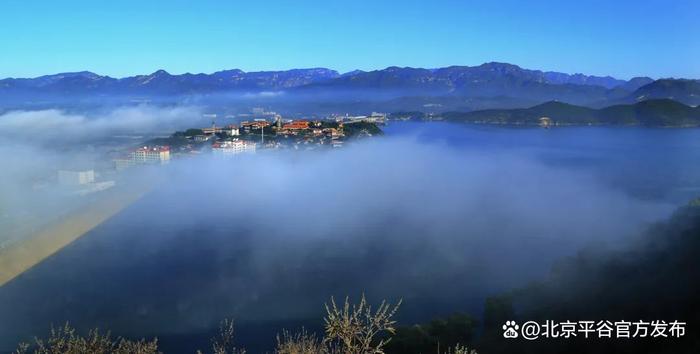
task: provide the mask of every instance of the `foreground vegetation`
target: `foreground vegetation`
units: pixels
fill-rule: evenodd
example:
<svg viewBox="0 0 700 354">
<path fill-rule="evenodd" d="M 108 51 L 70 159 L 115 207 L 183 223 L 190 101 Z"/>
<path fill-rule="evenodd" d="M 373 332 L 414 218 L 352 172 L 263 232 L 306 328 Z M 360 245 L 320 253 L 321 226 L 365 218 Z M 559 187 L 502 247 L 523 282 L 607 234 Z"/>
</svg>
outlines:
<svg viewBox="0 0 700 354">
<path fill-rule="evenodd" d="M 397 331 L 394 317 L 399 308 L 401 301 L 394 305 L 383 301 L 374 311 L 363 295 L 358 304 L 351 304 L 347 297 L 342 306 L 338 306 L 333 298 L 325 305 L 326 315 L 324 319 L 325 335 L 321 338 L 303 329 L 297 332 L 284 331 L 277 336 L 277 344 L 274 353 L 283 354 L 382 354 Z M 95 353 L 106 354 L 151 354 L 160 353 L 157 339 L 135 341 L 123 338 L 113 338 L 109 332 L 103 333 L 96 329 L 90 330 L 84 337 L 68 324 L 61 327 L 52 329 L 46 339 L 35 338 L 34 343 L 21 343 L 13 354 L 91 354 Z M 242 354 L 246 351 L 234 345 L 234 321 L 225 319 L 220 326 L 218 335 L 212 339 L 211 347 L 208 352 L 215 354 Z M 476 352 L 458 344 L 444 352 L 450 354 L 476 354 Z M 202 354 L 208 351 L 198 351 L 197 354 Z"/>
</svg>

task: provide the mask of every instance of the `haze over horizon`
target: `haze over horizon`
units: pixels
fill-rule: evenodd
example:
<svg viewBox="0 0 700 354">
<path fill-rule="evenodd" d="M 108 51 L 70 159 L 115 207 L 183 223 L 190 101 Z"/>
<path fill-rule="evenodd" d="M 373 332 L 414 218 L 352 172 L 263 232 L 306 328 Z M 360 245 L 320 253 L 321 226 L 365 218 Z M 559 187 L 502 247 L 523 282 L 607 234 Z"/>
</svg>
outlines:
<svg viewBox="0 0 700 354">
<path fill-rule="evenodd" d="M 592 1 L 581 3 L 553 3 L 541 0 L 522 3 L 513 0 L 464 2 L 446 1 L 430 4 L 423 2 L 363 1 L 324 3 L 312 0 L 290 2 L 278 1 L 273 4 L 237 3 L 210 0 L 201 2 L 193 9 L 188 2 L 176 1 L 167 3 L 127 1 L 116 4 L 96 4 L 81 0 L 58 3 L 36 1 L 4 2 L 0 7 L 5 19 L 0 25 L 0 39 L 7 54 L 0 58 L 0 77 L 33 77 L 64 72 L 89 71 L 113 77 L 123 77 L 150 73 L 163 69 L 173 74 L 211 72 L 236 68 L 246 71 L 286 70 L 295 68 L 324 67 L 346 72 L 358 69 L 368 71 L 393 66 L 431 68 L 459 65 L 473 66 L 492 61 L 516 64 L 524 68 L 630 79 L 634 76 L 700 78 L 700 66 L 691 59 L 700 55 L 700 29 L 693 25 L 700 3 L 688 0 L 672 2 Z"/>
</svg>

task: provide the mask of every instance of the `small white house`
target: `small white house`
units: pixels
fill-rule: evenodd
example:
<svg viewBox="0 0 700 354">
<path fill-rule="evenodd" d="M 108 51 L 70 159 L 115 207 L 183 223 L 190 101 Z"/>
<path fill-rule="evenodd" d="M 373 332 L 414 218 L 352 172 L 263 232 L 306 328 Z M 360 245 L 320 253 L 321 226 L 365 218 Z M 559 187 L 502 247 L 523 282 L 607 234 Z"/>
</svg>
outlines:
<svg viewBox="0 0 700 354">
<path fill-rule="evenodd" d="M 82 185 L 93 183 L 95 179 L 95 175 L 94 170 L 75 171 L 65 170 L 58 170 L 58 180 L 61 185 L 71 186 Z"/>
</svg>

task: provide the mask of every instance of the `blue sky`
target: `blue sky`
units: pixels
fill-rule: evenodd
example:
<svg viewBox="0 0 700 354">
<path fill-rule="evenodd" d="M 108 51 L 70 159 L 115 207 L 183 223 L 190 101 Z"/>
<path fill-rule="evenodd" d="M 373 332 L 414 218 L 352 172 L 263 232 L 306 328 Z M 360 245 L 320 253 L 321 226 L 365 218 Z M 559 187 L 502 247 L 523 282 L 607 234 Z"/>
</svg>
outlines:
<svg viewBox="0 0 700 354">
<path fill-rule="evenodd" d="M 5 0 L 0 2 L 0 77 L 28 77 L 59 72 L 88 70 L 117 77 L 146 73 L 162 68 L 172 73 L 207 72 L 236 68 L 248 71 L 314 67 L 327 67 L 342 71 L 357 69 L 370 70 L 391 66 L 434 67 L 453 65 L 475 65 L 491 61 L 509 62 L 527 68 L 613 76 L 624 78 L 636 76 L 700 78 L 700 0 L 658 1 L 599 0 L 557 1 L 527 0 L 455 1 L 307 0 L 285 1 L 179 1 L 119 0 L 64 1 Z"/>
</svg>

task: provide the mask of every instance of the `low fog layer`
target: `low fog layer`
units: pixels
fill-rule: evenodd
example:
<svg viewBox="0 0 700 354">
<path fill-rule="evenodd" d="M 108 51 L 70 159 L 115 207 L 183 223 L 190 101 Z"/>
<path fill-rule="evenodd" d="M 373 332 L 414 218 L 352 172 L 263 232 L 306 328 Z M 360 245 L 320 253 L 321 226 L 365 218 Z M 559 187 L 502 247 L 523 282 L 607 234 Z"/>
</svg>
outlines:
<svg viewBox="0 0 700 354">
<path fill-rule="evenodd" d="M 112 328 L 117 334 L 170 336 L 206 332 L 224 317 L 235 317 L 239 326 L 264 323 L 297 324 L 320 319 L 322 302 L 331 296 L 359 295 L 364 290 L 371 299 L 404 297 L 401 319 L 409 323 L 456 311 L 480 311 L 484 297 L 544 277 L 553 261 L 587 247 L 625 248 L 631 242 L 631 236 L 673 211 L 672 204 L 639 200 L 608 186 L 586 170 L 548 166 L 531 153 L 451 146 L 438 141 L 428 143 L 414 137 L 388 137 L 359 141 L 340 150 L 310 151 L 265 151 L 228 159 L 211 156 L 175 161 L 159 171 L 166 182 L 141 201 L 31 271 L 0 289 L 0 349 L 10 348 L 19 336 L 31 336 L 53 324 L 68 320 L 79 326 Z M 263 335 L 270 344 L 274 332 Z"/>
<path fill-rule="evenodd" d="M 69 113 L 65 111 L 53 109 L 36 111 L 13 111 L 0 115 L 0 134 L 4 139 L 57 144 L 93 141 L 121 134 L 142 134 L 157 133 L 166 134 L 171 131 L 196 123 L 200 123 L 201 112 L 197 107 L 158 108 L 151 106 L 133 106 L 86 114 Z"/>
<path fill-rule="evenodd" d="M 56 181 L 58 170 L 84 170 L 95 169 L 99 172 L 109 172 L 114 167 L 110 159 L 121 151 L 139 144 L 149 136 L 171 134 L 174 130 L 199 124 L 202 112 L 196 107 L 182 107 L 160 108 L 149 106 L 132 106 L 80 114 L 54 109 L 35 111 L 13 111 L 0 115 L 0 161 L 4 162 L 0 174 L 0 244 L 6 239 L 23 235 L 52 220 L 63 211 L 70 210 L 79 200 L 67 198 Z"/>
</svg>

